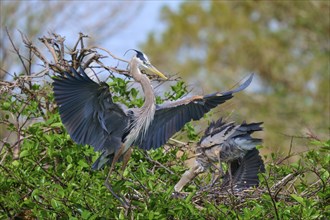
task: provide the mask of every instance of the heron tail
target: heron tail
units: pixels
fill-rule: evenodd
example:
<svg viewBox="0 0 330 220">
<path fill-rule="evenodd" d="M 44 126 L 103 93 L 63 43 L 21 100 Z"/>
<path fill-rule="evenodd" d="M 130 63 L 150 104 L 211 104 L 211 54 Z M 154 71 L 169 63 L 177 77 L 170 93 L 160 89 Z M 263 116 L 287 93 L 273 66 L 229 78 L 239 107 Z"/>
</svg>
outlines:
<svg viewBox="0 0 330 220">
<path fill-rule="evenodd" d="M 112 163 L 114 156 L 114 154 L 106 155 L 104 151 L 94 163 L 93 162 L 92 169 L 95 170 L 100 170 L 102 169 L 107 165 Z"/>
<path fill-rule="evenodd" d="M 92 166 L 92 170 L 99 170 L 103 169 L 106 165 L 111 165 L 114 159 L 115 154 L 106 155 L 106 154 L 107 153 L 103 152 L 98 159 L 94 162 Z M 120 156 L 116 162 L 122 162 L 124 158 L 125 157 L 122 157 L 127 154 L 125 154 L 121 156 Z M 127 162 L 128 161 L 124 161 L 126 163 L 125 165 L 126 167 Z M 130 158 L 126 158 L 124 159 L 128 160 Z M 130 154 L 129 155 L 130 157 Z"/>
</svg>

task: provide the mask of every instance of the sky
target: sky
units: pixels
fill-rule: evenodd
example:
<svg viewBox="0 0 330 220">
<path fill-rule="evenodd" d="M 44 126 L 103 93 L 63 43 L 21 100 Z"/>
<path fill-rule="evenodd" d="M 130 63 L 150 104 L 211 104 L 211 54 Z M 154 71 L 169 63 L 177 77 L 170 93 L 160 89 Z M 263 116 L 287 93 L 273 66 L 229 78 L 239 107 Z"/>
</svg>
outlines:
<svg viewBox="0 0 330 220">
<path fill-rule="evenodd" d="M 136 18 L 122 31 L 118 34 L 113 36 L 110 43 L 108 41 L 107 47 L 112 49 L 117 55 L 123 52 L 123 48 L 125 50 L 132 48 L 139 49 L 139 44 L 145 41 L 149 33 L 152 31 L 160 33 L 166 26 L 161 22 L 160 18 L 160 14 L 161 8 L 165 5 L 172 9 L 176 9 L 182 1 L 176 0 L 170 1 L 145 1 L 143 5 L 142 10 Z"/>
<path fill-rule="evenodd" d="M 119 19 L 129 19 L 129 23 L 124 26 L 119 32 L 109 37 L 109 39 L 96 44 L 105 48 L 106 48 L 118 56 L 122 56 L 128 49 L 139 49 L 139 45 L 146 41 L 149 33 L 151 32 L 161 33 L 165 28 L 165 24 L 161 20 L 160 16 L 162 7 L 167 6 L 174 10 L 177 9 L 182 1 L 179 0 L 163 1 L 150 0 L 152 1 L 133 1 L 131 7 L 126 7 L 127 14 L 120 15 Z M 89 32 L 89 30 L 83 30 L 79 28 L 79 23 L 84 22 L 88 19 L 103 19 L 99 17 L 87 16 L 83 21 L 79 18 L 72 18 L 73 24 L 77 24 L 71 29 L 66 29 L 56 28 L 56 32 L 62 33 L 69 39 L 76 39 L 79 32 L 82 32 L 92 37 L 94 33 Z M 104 7 L 115 7 L 118 1 L 104 1 Z M 81 6 L 81 10 L 92 6 L 93 1 L 85 1 Z M 130 18 L 131 12 L 135 10 L 134 7 L 139 8 L 139 10 L 135 13 L 133 18 Z M 112 23 L 117 21 L 109 21 L 109 28 L 113 27 Z"/>
<path fill-rule="evenodd" d="M 167 1 L 158 1 L 154 0 L 150 1 L 78 1 L 74 8 L 66 7 L 61 10 L 56 9 L 56 1 L 43 2 L 43 7 L 38 8 L 40 1 L 30 0 L 11 1 L 7 0 L 1 0 L 0 9 L 2 14 L 6 8 L 2 6 L 7 3 L 20 4 L 19 10 L 4 17 L 1 23 L 1 36 L 6 38 L 5 27 L 9 25 L 13 21 L 15 21 L 16 26 L 11 29 L 10 34 L 15 37 L 18 46 L 24 48 L 18 30 L 28 34 L 30 29 L 38 27 L 38 19 L 30 18 L 31 12 L 38 13 L 40 10 L 45 11 L 49 11 L 53 19 L 42 26 L 39 26 L 39 34 L 31 39 L 34 43 L 38 43 L 38 37 L 47 36 L 49 32 L 54 32 L 66 37 L 66 46 L 74 45 L 79 36 L 79 32 L 86 34 L 92 38 L 98 34 L 96 29 L 90 29 L 86 28 L 86 23 L 92 24 L 104 21 L 106 25 L 104 26 L 110 30 L 115 29 L 115 33 L 104 39 L 100 42 L 95 42 L 96 45 L 107 49 L 117 56 L 122 57 L 128 49 L 140 49 L 139 46 L 147 40 L 148 35 L 151 31 L 160 33 L 165 28 L 165 24 L 161 21 L 160 16 L 161 10 L 163 6 L 167 6 L 174 10 L 179 7 L 181 1 L 177 0 Z M 120 8 L 116 16 L 117 20 L 105 20 L 105 14 L 110 15 L 119 4 Z M 122 27 L 118 33 L 113 26 L 120 25 L 120 21 L 127 21 L 129 18 L 129 22 Z M 10 72 L 20 72 L 13 66 Z M 71 10 L 81 11 L 84 13 L 75 13 Z M 129 54 L 125 58 L 129 59 Z M 136 11 L 133 15 L 132 11 Z"/>
</svg>

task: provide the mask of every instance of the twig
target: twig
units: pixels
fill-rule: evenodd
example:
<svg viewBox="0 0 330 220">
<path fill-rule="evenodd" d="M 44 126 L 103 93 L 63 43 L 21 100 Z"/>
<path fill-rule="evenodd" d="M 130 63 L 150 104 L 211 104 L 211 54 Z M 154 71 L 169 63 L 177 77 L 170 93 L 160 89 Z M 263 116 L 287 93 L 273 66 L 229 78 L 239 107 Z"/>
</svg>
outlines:
<svg viewBox="0 0 330 220">
<path fill-rule="evenodd" d="M 320 185 L 318 184 L 322 181 L 320 179 L 318 180 L 314 183 L 309 186 L 310 187 L 306 189 L 302 192 L 301 192 L 300 196 L 303 197 L 307 195 L 309 189 L 315 186 L 316 185 Z"/>
<path fill-rule="evenodd" d="M 50 173 L 38 162 L 40 161 L 34 161 L 44 172 L 50 176 L 55 180 L 61 184 L 61 186 L 65 187 L 68 185 L 65 183 L 58 177 L 57 176 Z"/>
<path fill-rule="evenodd" d="M 143 189 L 146 193 L 149 198 L 150 196 L 150 195 L 147 188 L 143 185 L 139 179 L 140 178 L 137 178 L 135 174 L 134 175 L 134 171 L 132 174 L 135 179 L 136 179 L 139 184 Z"/>
<path fill-rule="evenodd" d="M 127 63 L 128 63 L 130 62 L 126 60 L 118 57 L 116 56 L 108 50 L 104 48 L 96 46 L 93 46 L 88 49 L 97 49 L 105 51 L 107 53 L 113 58 L 120 61 Z"/>
<path fill-rule="evenodd" d="M 7 27 L 6 28 L 6 32 L 9 39 L 13 48 L 14 49 L 22 64 L 26 73 L 28 73 L 28 70 L 23 59 L 23 56 L 20 54 L 19 49 L 17 49 L 12 39 L 10 33 L 9 35 L 9 31 Z"/>
<path fill-rule="evenodd" d="M 277 182 L 276 184 L 271 187 L 271 191 L 275 191 L 274 193 L 274 197 L 277 198 L 278 193 L 281 191 L 284 186 L 296 176 L 295 174 L 288 174 L 288 175 L 284 177 L 281 181 Z"/>
<path fill-rule="evenodd" d="M 168 171 L 170 174 L 174 175 L 174 172 L 173 172 L 165 166 L 159 162 L 152 159 L 150 157 L 146 152 L 145 155 L 145 156 L 147 160 L 153 163 L 154 163 Z"/>
<path fill-rule="evenodd" d="M 60 45 L 60 58 L 62 62 L 64 59 L 65 52 L 64 49 L 64 44 L 65 38 L 64 38 L 59 35 L 55 33 L 52 33 L 52 34 L 56 39 L 57 41 Z"/>
<path fill-rule="evenodd" d="M 271 200 L 273 204 L 274 209 L 276 217 L 277 220 L 279 220 L 279 217 L 277 208 L 275 199 L 272 195 L 271 190 L 268 183 L 267 179 L 266 179 L 264 174 L 261 173 L 262 176 L 264 177 L 266 185 L 268 192 L 268 193 L 270 196 Z"/>
<path fill-rule="evenodd" d="M 127 77 L 131 78 L 130 74 L 129 76 L 129 72 L 128 70 L 124 70 L 113 67 L 106 66 L 101 62 L 99 60 L 95 60 L 96 63 L 100 65 L 100 66 L 106 70 L 108 70 L 110 72 L 116 72 L 120 74 L 125 75 Z M 93 67 L 96 68 L 98 67 Z"/>
<path fill-rule="evenodd" d="M 55 48 L 50 46 L 46 37 L 42 37 L 44 38 L 39 38 L 40 41 L 47 47 L 53 58 L 54 59 L 54 63 L 56 64 L 58 63 L 58 59 L 56 53 L 54 49 Z"/>
<path fill-rule="evenodd" d="M 172 138 L 169 139 L 169 140 L 181 145 L 185 146 L 189 144 L 188 143 L 180 141 L 176 139 Z"/>
<path fill-rule="evenodd" d="M 49 61 L 46 58 L 39 50 L 35 45 L 33 45 L 32 41 L 27 38 L 28 37 L 23 34 L 21 34 L 22 40 L 26 47 L 30 49 L 30 51 L 42 61 L 46 67 L 47 69 L 49 65 Z"/>
</svg>

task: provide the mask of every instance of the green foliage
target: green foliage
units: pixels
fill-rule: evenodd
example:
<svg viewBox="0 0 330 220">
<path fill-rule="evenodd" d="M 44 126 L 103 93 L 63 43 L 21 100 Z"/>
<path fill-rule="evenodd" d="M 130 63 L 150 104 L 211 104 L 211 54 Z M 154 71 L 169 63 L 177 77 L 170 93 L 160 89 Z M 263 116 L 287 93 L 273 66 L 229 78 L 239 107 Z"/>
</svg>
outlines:
<svg viewBox="0 0 330 220">
<path fill-rule="evenodd" d="M 330 158 L 329 149 L 330 141 L 324 142 L 317 140 L 311 142 L 311 150 L 300 155 L 300 159 L 297 163 L 289 164 L 274 154 L 267 166 L 267 172 L 259 177 L 262 179 L 259 191 L 242 196 L 236 196 L 226 193 L 224 197 L 219 197 L 217 193 L 198 190 L 211 179 L 211 173 L 200 177 L 184 190 L 188 193 L 185 198 L 176 198 L 172 196 L 174 186 L 186 168 L 183 163 L 187 158 L 187 154 L 177 159 L 178 147 L 153 150 L 146 152 L 135 149 L 127 167 L 122 174 L 113 173 L 110 179 L 116 193 L 123 195 L 131 202 L 132 206 L 127 212 L 105 187 L 104 183 L 109 167 L 101 171 L 92 171 L 90 167 L 98 155 L 91 147 L 76 145 L 66 131 L 54 106 L 54 99 L 48 85 L 38 86 L 33 85 L 24 87 L 24 92 L 20 93 L 13 91 L 3 94 L 0 105 L 4 113 L 0 123 L 6 126 L 8 130 L 20 137 L 20 142 L 4 141 L 4 147 L 1 152 L 0 177 L 0 218 L 75 219 L 188 219 L 225 219 L 274 219 L 278 215 L 280 219 L 325 219 L 330 214 L 329 199 L 330 191 L 329 182 Z M 126 102 L 131 106 L 141 106 L 138 90 L 128 87 L 127 80 L 112 78 L 111 89 L 118 101 Z M 187 93 L 183 82 L 178 82 L 169 93 L 164 94 L 165 99 L 176 99 Z M 294 179 L 280 189 L 275 188 L 269 193 L 266 186 L 272 186 L 289 174 L 293 174 Z M 188 124 L 185 128 L 190 139 L 195 141 L 199 139 L 192 125 Z M 14 148 L 19 145 L 18 156 Z M 121 163 L 115 169 L 120 170 Z"/>
<path fill-rule="evenodd" d="M 139 97 L 138 96 L 138 90 L 135 88 L 129 88 L 129 81 L 126 80 L 121 78 L 111 77 L 112 81 L 109 84 L 112 93 L 115 94 L 112 99 L 116 102 L 120 102 L 124 104 L 130 108 L 133 107 L 141 107 L 143 104 L 143 98 Z"/>
<path fill-rule="evenodd" d="M 187 92 L 187 88 L 184 82 L 182 81 L 178 81 L 176 84 L 171 86 L 171 91 L 169 92 L 165 92 L 165 95 L 166 99 L 171 100 L 177 100 L 183 97 Z"/>
<path fill-rule="evenodd" d="M 190 141 L 191 140 L 196 141 L 198 139 L 198 135 L 197 135 L 195 130 L 193 126 L 192 127 L 192 123 L 187 123 L 184 127 L 184 131 L 188 132 L 187 133 L 187 135 Z"/>
</svg>

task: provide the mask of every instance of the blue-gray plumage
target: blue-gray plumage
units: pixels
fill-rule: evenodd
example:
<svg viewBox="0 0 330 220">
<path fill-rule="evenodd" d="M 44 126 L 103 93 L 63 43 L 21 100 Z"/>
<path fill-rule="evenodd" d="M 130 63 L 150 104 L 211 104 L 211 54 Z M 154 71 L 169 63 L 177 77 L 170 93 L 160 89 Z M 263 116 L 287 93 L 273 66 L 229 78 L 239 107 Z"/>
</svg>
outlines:
<svg viewBox="0 0 330 220">
<path fill-rule="evenodd" d="M 265 172 L 264 164 L 258 150 L 255 148 L 246 152 L 243 158 L 239 158 L 234 160 L 229 163 L 230 169 L 226 173 L 223 179 L 221 186 L 223 188 L 231 188 L 232 185 L 235 190 L 240 190 L 256 186 L 260 185 L 259 184 L 258 174 Z M 231 176 L 229 173 L 230 170 Z"/>
<path fill-rule="evenodd" d="M 175 187 L 175 191 L 179 192 L 188 183 L 200 173 L 204 172 L 208 168 L 215 162 L 219 162 L 221 167 L 221 162 L 227 162 L 230 168 L 224 178 L 223 187 L 228 186 L 228 180 L 232 179 L 232 186 L 243 188 L 243 186 L 249 187 L 250 186 L 258 186 L 258 173 L 264 170 L 263 162 L 259 155 L 259 151 L 255 147 L 262 143 L 261 139 L 250 137 L 253 132 L 263 130 L 260 126 L 263 122 L 257 123 L 252 123 L 248 124 L 245 122 L 237 126 L 234 122 L 225 123 L 221 118 L 216 122 L 212 122 L 206 130 L 204 135 L 198 144 L 196 150 L 196 158 L 194 166 L 189 170 L 185 172 L 180 180 Z"/>
<path fill-rule="evenodd" d="M 102 152 L 106 151 L 110 154 L 114 154 L 119 148 L 123 142 L 122 137 L 130 119 L 126 115 L 126 114 L 117 104 L 113 103 L 111 94 L 109 92 L 109 86 L 105 83 L 97 84 L 88 77 L 81 68 L 79 73 L 73 69 L 72 70 L 73 75 L 67 72 L 55 79 L 53 84 L 54 88 L 55 99 L 59 106 L 59 108 L 61 119 L 72 139 L 79 144 L 87 144 L 93 146 L 96 151 Z"/>
<path fill-rule="evenodd" d="M 126 164 L 130 155 L 132 144 L 146 150 L 158 148 L 167 142 L 170 137 L 181 129 L 188 121 L 200 119 L 203 115 L 218 105 L 232 98 L 234 93 L 238 92 L 244 89 L 252 82 L 253 74 L 242 84 L 234 90 L 223 92 L 218 92 L 204 96 L 195 96 L 172 102 L 168 102 L 161 105 L 156 105 L 154 92 L 148 77 L 139 70 L 139 66 L 143 66 L 164 78 L 167 78 L 149 63 L 149 59 L 142 53 L 136 50 L 137 54 L 130 62 L 130 74 L 135 80 L 141 84 L 145 97 L 144 105 L 139 109 L 126 109 L 119 105 L 113 102 L 112 97 L 107 84 L 103 82 L 99 84 L 90 79 L 81 68 L 78 73 L 73 67 L 70 73 L 65 73 L 55 78 L 53 83 L 55 99 L 59 106 L 59 110 L 62 121 L 74 141 L 80 144 L 88 144 L 93 146 L 96 150 L 101 152 L 101 155 L 93 165 L 93 169 L 100 169 L 106 165 L 112 163 L 112 165 L 119 159 L 123 159 Z"/>
</svg>

